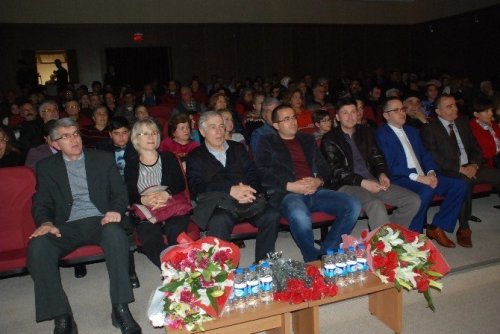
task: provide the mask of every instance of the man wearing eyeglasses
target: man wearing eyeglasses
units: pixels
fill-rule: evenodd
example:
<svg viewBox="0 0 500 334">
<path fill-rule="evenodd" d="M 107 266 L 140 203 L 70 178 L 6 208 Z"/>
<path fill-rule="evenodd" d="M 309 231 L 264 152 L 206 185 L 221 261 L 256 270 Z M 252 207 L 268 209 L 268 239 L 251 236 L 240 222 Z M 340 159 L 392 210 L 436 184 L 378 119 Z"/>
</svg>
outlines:
<svg viewBox="0 0 500 334">
<path fill-rule="evenodd" d="M 429 153 L 424 147 L 420 139 L 417 129 L 410 126 L 405 125 L 406 119 L 405 109 L 402 102 L 399 98 L 388 98 L 383 105 L 383 116 L 388 122 L 379 128 L 376 135 L 379 146 L 385 157 L 392 183 L 408 189 L 418 194 L 421 201 L 419 210 L 411 222 L 409 228 L 414 231 L 422 233 L 428 208 L 432 201 L 434 195 L 446 196 L 439 210 L 434 216 L 431 225 L 427 226 L 426 234 L 430 239 L 434 239 L 442 246 L 451 248 L 455 247 L 455 243 L 446 236 L 445 231 L 450 233 L 454 231 L 463 201 L 467 191 L 467 184 L 462 180 L 448 177 L 440 174 L 438 167 Z"/>
<path fill-rule="evenodd" d="M 54 319 L 55 325 L 54 333 L 77 333 L 77 329 L 67 297 L 62 287 L 58 264 L 58 260 L 80 246 L 96 244 L 103 248 L 110 280 L 110 292 L 112 304 L 112 323 L 124 333 L 141 333 L 141 329 L 130 313 L 127 305 L 134 300 L 131 283 L 129 279 L 129 243 L 125 232 L 120 223 L 128 203 L 127 189 L 116 167 L 112 154 L 93 150 L 83 150 L 78 124 L 73 119 L 65 118 L 57 121 L 50 133 L 52 145 L 61 152 L 40 161 L 37 165 L 37 189 L 33 203 L 33 214 L 37 228 L 30 237 L 28 256 L 28 267 L 34 282 L 35 289 L 36 321 L 42 321 Z"/>
<path fill-rule="evenodd" d="M 304 261 L 308 262 L 319 259 L 330 248 L 335 249 L 339 247 L 342 234 L 350 234 L 360 213 L 361 205 L 358 200 L 346 194 L 331 190 L 323 189 L 323 180 L 327 180 L 330 173 L 328 166 L 317 146 L 315 139 L 312 135 L 299 133 L 295 112 L 290 105 L 285 104 L 273 109 L 272 116 L 273 125 L 277 133 L 267 135 L 261 139 L 255 154 L 255 159 L 264 185 L 272 195 L 270 202 L 280 210 L 281 216 L 288 220 L 292 235 L 302 254 Z M 322 212 L 336 216 L 336 220 L 319 249 L 315 247 L 311 218 L 312 212 Z"/>
</svg>

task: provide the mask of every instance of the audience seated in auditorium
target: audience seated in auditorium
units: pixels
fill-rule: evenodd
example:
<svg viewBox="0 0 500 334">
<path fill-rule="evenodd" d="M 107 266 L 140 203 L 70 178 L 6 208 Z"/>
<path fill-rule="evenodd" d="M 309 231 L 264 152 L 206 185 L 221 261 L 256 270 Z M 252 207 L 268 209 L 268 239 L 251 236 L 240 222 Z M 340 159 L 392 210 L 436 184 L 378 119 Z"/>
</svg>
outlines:
<svg viewBox="0 0 500 334">
<path fill-rule="evenodd" d="M 31 102 L 26 102 L 20 105 L 20 114 L 23 119 L 23 121 L 18 127 L 19 132 L 18 147 L 25 157 L 29 149 L 30 149 L 39 145 L 43 143 L 42 128 L 43 124 L 38 117 L 38 114 Z"/>
<path fill-rule="evenodd" d="M 188 155 L 192 150 L 200 145 L 200 144 L 191 138 L 191 121 L 190 116 L 184 114 L 180 114 L 171 118 L 168 125 L 168 137 L 163 140 L 160 145 L 159 150 L 161 152 L 167 151 L 175 154 L 182 163 L 185 171 L 185 163 Z"/>
<path fill-rule="evenodd" d="M 336 107 L 336 118 L 339 125 L 324 136 L 321 142 L 321 150 L 326 159 L 331 171 L 330 178 L 327 183 L 329 188 L 348 194 L 360 200 L 362 207 L 365 211 L 372 229 L 392 221 L 405 227 L 412 221 L 420 206 L 420 200 L 417 194 L 402 187 L 391 183 L 387 166 L 384 157 L 377 144 L 372 128 L 364 124 L 358 124 L 358 111 L 354 99 L 345 98 L 338 101 Z M 397 207 L 389 219 L 385 205 L 386 204 Z"/>
<path fill-rule="evenodd" d="M 361 206 L 358 200 L 346 194 L 323 188 L 324 181 L 327 181 L 330 173 L 327 163 L 318 148 L 313 136 L 299 132 L 295 110 L 289 105 L 280 105 L 273 110 L 272 115 L 273 126 L 278 132 L 261 138 L 254 156 L 264 185 L 272 192 L 270 202 L 280 210 L 281 216 L 287 219 L 289 224 L 292 235 L 302 254 L 304 261 L 308 262 L 319 259 L 329 248 L 336 249 L 340 246 L 342 234 L 350 234 L 358 218 Z M 316 249 L 312 229 L 311 216 L 312 212 L 324 212 L 336 216 L 336 220 L 323 241 L 320 249 Z"/>
<path fill-rule="evenodd" d="M 258 228 L 255 250 L 255 261 L 257 262 L 267 257 L 267 253 L 274 251 L 279 227 L 279 212 L 265 202 L 264 191 L 255 165 L 244 146 L 237 142 L 224 140 L 225 128 L 223 117 L 217 112 L 209 111 L 201 115 L 199 122 L 199 129 L 205 140 L 203 144 L 195 149 L 188 155 L 187 166 L 187 176 L 192 199 L 196 200 L 197 204 L 194 210 L 193 221 L 201 228 L 207 231 L 207 235 L 214 236 L 229 242 L 234 225 L 244 220 L 252 223 Z M 255 211 L 250 211 L 249 217 L 243 217 L 234 210 L 235 206 L 245 206 L 255 202 Z"/>
<path fill-rule="evenodd" d="M 387 122 L 378 129 L 376 133 L 378 144 L 384 155 L 392 183 L 408 189 L 418 194 L 421 201 L 419 210 L 409 225 L 410 230 L 422 233 L 427 219 L 427 211 L 435 194 L 445 196 L 438 212 L 434 215 L 431 224 L 427 226 L 426 234 L 430 239 L 434 239 L 441 245 L 445 247 L 455 247 L 455 243 L 448 238 L 444 232 L 453 233 L 467 190 L 467 184 L 459 179 L 446 176 L 440 173 L 438 165 L 434 162 L 431 155 L 425 148 L 416 129 L 410 126 L 405 125 L 406 115 L 402 102 L 398 97 L 386 100 L 383 106 L 383 115 Z M 461 245 L 466 245 L 470 240 L 470 229 L 466 225 L 458 227 L 457 238 Z"/>
<path fill-rule="evenodd" d="M 375 130 L 379 127 L 375 121 L 375 117 L 372 113 L 372 112 L 371 108 L 366 108 L 363 100 L 359 98 L 355 98 L 356 105 L 357 111 L 357 123 L 360 124 L 366 125 Z"/>
<path fill-rule="evenodd" d="M 253 155 L 254 155 L 259 145 L 260 139 L 266 135 L 275 133 L 276 130 L 274 129 L 272 119 L 272 112 L 280 103 L 280 101 L 272 97 L 266 97 L 262 105 L 261 112 L 261 118 L 265 121 L 264 125 L 255 130 L 252 134 L 250 140 L 250 148 Z"/>
<path fill-rule="evenodd" d="M 334 108 L 332 104 L 328 102 L 326 102 L 326 88 L 319 84 L 319 83 L 314 86 L 314 87 L 312 91 L 313 96 L 311 101 L 307 104 L 307 109 L 312 111 L 319 110 L 321 110 L 319 109 L 327 111 L 335 109 Z"/>
<path fill-rule="evenodd" d="M 104 95 L 104 104 L 107 110 L 108 114 L 109 118 L 113 117 L 118 106 L 117 105 L 116 100 L 114 96 L 113 92 L 105 92 Z"/>
<path fill-rule="evenodd" d="M 151 84 L 146 84 L 143 89 L 143 93 L 142 93 L 140 102 L 146 106 L 154 106 L 158 104 L 160 104 Z"/>
<path fill-rule="evenodd" d="M 55 326 L 54 333 L 77 333 L 76 324 L 74 320 L 70 305 L 62 286 L 59 270 L 59 259 L 80 246 L 98 243 L 103 249 L 109 276 L 109 285 L 112 307 L 112 323 L 124 333 L 141 333 L 141 329 L 130 313 L 128 306 L 134 299 L 130 281 L 128 264 L 129 254 L 129 242 L 125 232 L 120 223 L 128 204 L 126 187 L 115 166 L 112 157 L 107 153 L 94 150 L 83 150 L 77 122 L 68 117 L 57 121 L 50 135 L 54 146 L 61 152 L 42 160 L 37 167 L 37 189 L 33 203 L 33 214 L 37 228 L 30 237 L 28 253 L 28 268 L 34 282 L 35 294 L 36 318 L 38 322 L 54 319 Z"/>
<path fill-rule="evenodd" d="M 4 127 L 0 127 L 0 167 L 10 167 L 22 165 L 22 159 L 20 151 L 11 143 L 15 140 L 9 134 Z"/>
<path fill-rule="evenodd" d="M 136 100 L 135 96 L 132 91 L 128 90 L 124 92 L 123 99 L 123 104 L 118 107 L 115 112 L 114 116 L 120 116 L 125 117 L 130 124 L 133 124 L 134 120 L 134 111 L 136 103 L 135 100 Z"/>
<path fill-rule="evenodd" d="M 89 148 L 96 148 L 97 143 L 107 140 L 109 137 L 108 128 L 107 128 L 109 116 L 106 107 L 103 105 L 94 110 L 92 118 L 94 124 L 83 127 L 80 129 L 82 140 L 84 147 Z"/>
<path fill-rule="evenodd" d="M 298 130 L 308 130 L 312 133 L 314 129 L 314 124 L 312 118 L 312 112 L 306 108 L 305 109 L 304 102 L 304 96 L 303 98 L 302 93 L 299 89 L 295 89 L 297 90 L 291 91 L 289 97 L 284 101 L 290 105 L 295 112 L 295 116 L 297 121 Z"/>
<path fill-rule="evenodd" d="M 265 121 L 264 121 L 261 116 L 262 105 L 266 95 L 262 92 L 255 92 L 253 95 L 253 100 L 252 105 L 253 107 L 251 111 L 247 111 L 243 120 L 243 126 L 245 130 L 247 138 L 251 138 L 253 131 L 263 125 Z"/>
<path fill-rule="evenodd" d="M 205 105 L 201 104 L 193 99 L 192 95 L 191 88 L 187 86 L 183 86 L 180 90 L 180 95 L 181 99 L 174 109 L 173 108 L 172 117 L 180 113 L 191 114 L 199 114 L 203 113 L 207 110 Z"/>
<path fill-rule="evenodd" d="M 107 151 L 113 153 L 120 175 L 124 176 L 124 171 L 127 159 L 137 154 L 130 141 L 130 125 L 126 118 L 118 116 L 111 119 L 108 126 L 109 139 L 96 144 L 96 149 Z"/>
<path fill-rule="evenodd" d="M 50 133 L 55 125 L 56 121 L 55 119 L 49 121 L 43 125 L 43 132 L 42 132 L 45 143 L 39 145 L 30 149 L 26 157 L 25 166 L 29 167 L 36 172 L 36 166 L 39 161 L 58 152 L 52 145 L 52 141 L 50 137 Z"/>
<path fill-rule="evenodd" d="M 182 170 L 176 156 L 169 152 L 158 153 L 158 148 L 160 144 L 160 133 L 156 123 L 151 119 L 136 121 L 132 129 L 131 141 L 138 154 L 127 161 L 125 168 L 125 179 L 128 189 L 130 204 L 142 204 L 154 210 L 168 205 L 167 201 L 174 195 L 184 192 L 186 186 Z M 169 246 L 177 244 L 177 236 L 186 230 L 189 222 L 189 215 L 172 216 L 166 221 L 154 224 L 146 220 L 139 222 L 136 228 L 139 238 L 142 243 L 142 252 L 159 268 L 161 267 L 160 254 L 167 246 L 162 238 L 164 233 L 167 238 L 167 242 Z M 166 190 L 153 192 L 146 195 L 141 195 L 145 190 L 155 186 L 167 186 Z"/>
<path fill-rule="evenodd" d="M 90 104 L 90 97 L 88 93 L 85 93 L 81 95 L 78 101 L 79 101 L 80 108 L 80 112 L 88 117 L 91 117 L 92 115 L 92 110 Z"/>
<path fill-rule="evenodd" d="M 175 80 L 170 80 L 167 85 L 165 93 L 161 98 L 161 103 L 170 107 L 173 108 L 180 102 L 179 88 Z"/>
<path fill-rule="evenodd" d="M 434 118 L 436 117 L 435 110 L 435 101 L 438 96 L 439 96 L 439 88 L 435 83 L 431 82 L 426 85 L 425 90 L 425 97 L 421 102 L 424 109 L 424 113 L 427 119 L 428 118 Z"/>
<path fill-rule="evenodd" d="M 493 116 L 493 104 L 491 100 L 479 97 L 474 102 L 473 106 L 474 110 L 473 114 L 474 118 L 469 121 L 470 128 L 482 151 L 485 165 L 490 168 L 500 168 L 500 126 Z"/>
<path fill-rule="evenodd" d="M 208 96 L 204 88 L 202 87 L 200 82 L 198 78 L 193 78 L 190 85 L 192 92 L 193 97 L 198 103 L 203 104 L 205 105 L 208 101 Z"/>
<path fill-rule="evenodd" d="M 472 132 L 467 117 L 458 117 L 458 109 L 453 96 L 442 95 L 436 99 L 435 103 L 437 119 L 431 120 L 429 124 L 421 129 L 421 136 L 424 144 L 431 154 L 434 160 L 443 174 L 449 176 L 462 179 L 468 184 L 468 190 L 460 217 L 460 222 L 463 227 L 468 226 L 468 220 L 471 220 L 472 200 L 472 192 L 475 184 L 487 183 L 492 185 L 497 191 L 500 190 L 500 170 L 496 169 L 486 168 L 483 164 L 483 153 Z"/>
<path fill-rule="evenodd" d="M 246 144 L 245 137 L 240 133 L 234 131 L 234 124 L 233 117 L 232 113 L 228 110 L 221 110 L 220 113 L 223 118 L 225 127 L 225 140 L 229 140 L 239 142 L 245 145 L 246 147 Z"/>
<path fill-rule="evenodd" d="M 319 147 L 323 136 L 331 130 L 333 125 L 333 122 L 331 118 L 329 113 L 325 110 L 320 109 L 313 111 L 313 120 L 314 124 L 317 129 L 313 134 L 316 141 Z"/>
<path fill-rule="evenodd" d="M 78 123 L 80 128 L 85 128 L 83 127 L 91 126 L 94 124 L 93 120 L 85 115 L 81 114 L 80 113 L 80 107 L 77 101 L 76 100 L 72 100 L 65 103 L 65 112 L 64 116 L 70 118 L 74 120 Z M 95 108 L 94 111 L 98 108 Z"/>
<path fill-rule="evenodd" d="M 408 93 L 405 97 L 403 101 L 403 105 L 405 109 L 406 115 L 407 115 L 405 124 L 420 129 L 423 125 L 428 123 L 428 119 L 425 114 L 423 106 L 422 106 L 419 94 L 412 93 Z"/>
</svg>

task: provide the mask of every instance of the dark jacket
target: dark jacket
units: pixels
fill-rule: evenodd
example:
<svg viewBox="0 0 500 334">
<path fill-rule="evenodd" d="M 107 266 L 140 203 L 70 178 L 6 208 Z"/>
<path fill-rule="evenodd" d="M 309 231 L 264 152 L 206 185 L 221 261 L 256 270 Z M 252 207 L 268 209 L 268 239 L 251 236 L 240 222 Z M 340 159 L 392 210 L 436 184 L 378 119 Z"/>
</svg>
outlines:
<svg viewBox="0 0 500 334">
<path fill-rule="evenodd" d="M 450 136 L 449 137 L 448 131 L 444 126 L 439 119 L 434 119 L 420 130 L 420 134 L 424 145 L 431 155 L 443 174 L 456 177 L 460 176 L 459 170 L 460 166 L 460 158 L 453 147 L 455 147 Z M 483 164 L 483 156 L 482 151 L 471 131 L 469 127 L 468 120 L 464 117 L 460 117 L 454 121 L 468 157 L 468 164 L 474 163 L 480 166 Z"/>
<path fill-rule="evenodd" d="M 288 149 L 278 133 L 274 133 L 265 136 L 260 139 L 258 148 L 255 154 L 255 161 L 258 167 L 260 175 L 262 179 L 262 183 L 268 192 L 273 194 L 271 202 L 274 206 L 278 207 L 282 199 L 287 193 L 286 187 L 288 182 L 295 182 L 297 180 L 291 156 Z M 302 148 L 309 166 L 313 175 L 327 181 L 330 173 L 327 163 L 318 148 L 314 136 L 298 132 L 296 137 Z"/>
<path fill-rule="evenodd" d="M 66 168 L 61 151 L 40 161 L 37 165 L 37 186 L 32 210 L 35 222 L 38 226 L 46 222 L 52 222 L 56 225 L 65 223 L 70 216 L 73 199 Z M 128 202 L 127 195 L 127 189 L 116 167 L 114 158 L 110 153 L 92 150 L 84 150 L 87 179 L 89 194 L 91 202 L 96 206 L 98 210 L 104 214 L 110 211 L 118 212 L 123 215 L 127 207 Z"/>
<path fill-rule="evenodd" d="M 250 186 L 260 193 L 263 191 L 257 169 L 254 163 L 251 159 L 244 145 L 240 143 L 232 141 L 227 141 L 229 147 L 226 153 L 226 166 L 224 167 L 208 150 L 205 145 L 201 145 L 189 153 L 186 167 L 189 186 L 193 200 L 203 193 L 217 191 L 223 192 L 229 194 L 232 186 L 241 183 Z"/>
<path fill-rule="evenodd" d="M 364 177 L 354 173 L 353 156 L 351 147 L 345 138 L 344 133 L 340 127 L 336 127 L 323 136 L 321 144 L 321 151 L 325 157 L 330 168 L 330 177 L 327 183 L 329 187 L 336 190 L 344 185 L 360 186 Z M 357 125 L 352 138 L 366 163 L 366 167 L 374 177 L 378 178 L 381 173 L 387 173 L 387 168 L 384 157 L 377 144 L 373 131 L 367 125 Z"/>
<path fill-rule="evenodd" d="M 169 152 L 162 152 L 160 155 L 162 166 L 162 174 L 161 185 L 167 186 L 170 194 L 174 195 L 185 190 L 185 182 L 183 173 L 180 168 L 180 164 L 175 155 Z M 135 204 L 140 203 L 140 195 L 137 186 L 139 175 L 139 156 L 135 155 L 128 160 L 125 166 L 124 174 L 129 194 L 129 198 L 130 204 Z"/>
</svg>

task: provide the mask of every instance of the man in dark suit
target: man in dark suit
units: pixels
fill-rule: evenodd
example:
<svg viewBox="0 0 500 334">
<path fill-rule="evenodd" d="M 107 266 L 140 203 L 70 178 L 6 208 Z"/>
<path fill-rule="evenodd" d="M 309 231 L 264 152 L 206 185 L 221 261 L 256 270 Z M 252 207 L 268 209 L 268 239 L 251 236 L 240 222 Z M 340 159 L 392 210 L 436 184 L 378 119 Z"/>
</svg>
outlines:
<svg viewBox="0 0 500 334">
<path fill-rule="evenodd" d="M 474 184 L 485 183 L 491 184 L 498 189 L 500 188 L 500 170 L 496 169 L 490 169 L 484 167 L 482 151 L 470 129 L 468 121 L 465 117 L 458 117 L 458 110 L 454 96 L 443 95 L 437 98 L 435 102 L 437 118 L 422 128 L 421 133 L 422 141 L 430 153 L 444 175 L 460 178 L 468 183 L 468 191 L 460 217 L 460 223 L 464 226 L 468 226 L 468 222 L 471 218 L 472 198 L 472 192 Z M 472 247 L 469 230 L 458 240 L 460 245 L 467 247 Z"/>
<path fill-rule="evenodd" d="M 128 239 L 120 223 L 128 203 L 127 190 L 117 170 L 114 160 L 110 154 L 97 151 L 84 151 L 77 123 L 67 117 L 57 121 L 50 135 L 54 147 L 62 151 L 39 162 L 37 166 L 37 191 L 34 197 L 33 215 L 38 228 L 31 234 L 28 255 L 28 267 L 33 279 L 35 288 L 36 317 L 37 321 L 55 319 L 55 333 L 78 333 L 69 303 L 62 287 L 57 260 L 79 247 L 90 244 L 100 245 L 104 250 L 110 281 L 110 292 L 112 304 L 112 323 L 124 333 L 141 333 L 141 329 L 130 313 L 127 305 L 134 300 L 128 273 L 129 246 Z"/>
<path fill-rule="evenodd" d="M 200 132 L 204 138 L 204 144 L 191 151 L 188 157 L 186 166 L 188 180 L 192 198 L 198 202 L 194 210 L 193 220 L 202 228 L 207 230 L 208 235 L 229 241 L 231 232 L 235 224 L 242 220 L 221 207 L 222 201 L 228 200 L 242 204 L 247 204 L 255 202 L 259 193 L 263 195 L 264 191 L 255 165 L 243 144 L 233 141 L 226 141 L 224 137 L 225 129 L 224 120 L 218 112 L 210 111 L 202 114 L 199 121 Z M 259 229 L 256 239 L 255 256 L 255 262 L 266 258 L 268 252 L 273 252 L 279 228 L 279 212 L 266 202 L 264 209 L 248 219 L 253 224 Z M 198 219 L 202 215 L 205 219 Z M 202 209 L 204 214 L 199 214 Z"/>
<path fill-rule="evenodd" d="M 428 208 L 435 194 L 446 196 L 440 207 L 439 212 L 435 214 L 431 225 L 427 227 L 426 233 L 429 238 L 434 239 L 444 247 L 455 247 L 454 242 L 449 239 L 443 231 L 450 232 L 454 231 L 457 220 L 467 189 L 467 184 L 461 180 L 448 177 L 439 173 L 438 167 L 433 160 L 430 154 L 424 147 L 421 141 L 417 130 L 413 127 L 404 125 L 406 120 L 406 114 L 402 102 L 399 98 L 390 98 L 383 104 L 383 115 L 387 122 L 377 130 L 377 139 L 380 148 L 384 154 L 391 179 L 393 183 L 413 191 L 419 195 L 421 200 L 420 208 L 410 225 L 410 229 L 419 232 L 423 230 Z M 457 232 L 457 238 L 464 232 L 461 225 Z"/>
</svg>

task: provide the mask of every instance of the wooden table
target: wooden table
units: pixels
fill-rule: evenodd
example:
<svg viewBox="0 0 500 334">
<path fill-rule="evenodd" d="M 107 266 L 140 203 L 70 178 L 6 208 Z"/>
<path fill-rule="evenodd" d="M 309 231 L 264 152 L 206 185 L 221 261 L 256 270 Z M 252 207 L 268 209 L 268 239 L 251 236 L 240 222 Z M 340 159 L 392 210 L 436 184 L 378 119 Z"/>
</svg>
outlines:
<svg viewBox="0 0 500 334">
<path fill-rule="evenodd" d="M 362 283 L 358 283 L 340 288 L 336 297 L 330 297 L 315 301 L 306 302 L 299 304 L 291 304 L 276 302 L 266 305 L 261 305 L 255 309 L 246 309 L 242 314 L 236 311 L 212 321 L 204 323 L 205 333 L 210 334 L 247 334 L 265 331 L 274 334 L 290 334 L 292 327 L 294 334 L 319 334 L 319 306 L 368 295 L 368 306 L 370 313 L 383 322 L 396 333 L 402 333 L 402 312 L 403 308 L 402 293 L 397 291 L 392 284 L 383 284 L 376 275 L 369 273 L 367 279 Z M 189 332 L 184 329 L 176 330 L 168 328 L 168 334 L 185 334 Z"/>
</svg>

